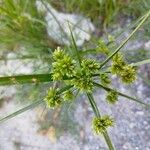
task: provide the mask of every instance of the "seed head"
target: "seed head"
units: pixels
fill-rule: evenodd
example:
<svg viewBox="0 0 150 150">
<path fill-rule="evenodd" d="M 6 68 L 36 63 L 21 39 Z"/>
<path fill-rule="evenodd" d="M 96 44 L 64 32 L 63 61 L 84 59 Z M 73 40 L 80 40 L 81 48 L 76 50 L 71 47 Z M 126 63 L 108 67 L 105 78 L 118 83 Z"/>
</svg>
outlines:
<svg viewBox="0 0 150 150">
<path fill-rule="evenodd" d="M 57 107 L 60 106 L 62 102 L 62 98 L 57 94 L 58 90 L 59 89 L 55 89 L 51 87 L 50 88 L 47 93 L 47 95 L 44 100 L 45 100 L 48 107 L 51 108 Z"/>
<path fill-rule="evenodd" d="M 133 83 L 136 79 L 136 71 L 134 67 L 130 65 L 126 65 L 126 67 L 125 65 L 121 74 L 121 78 L 122 82 L 126 83 L 127 84 Z"/>
<path fill-rule="evenodd" d="M 64 92 L 63 99 L 66 101 L 72 101 L 74 97 L 73 92 L 70 90 L 66 90 L 68 91 Z"/>
<path fill-rule="evenodd" d="M 94 118 L 92 123 L 93 129 L 96 134 L 101 134 L 105 132 L 108 127 L 113 126 L 114 120 L 107 115 L 100 117 L 96 117 Z"/>
<path fill-rule="evenodd" d="M 103 85 L 107 85 L 111 83 L 111 82 L 110 78 L 109 78 L 107 73 L 104 73 L 100 74 L 100 80 Z"/>
<path fill-rule="evenodd" d="M 83 70 L 88 74 L 93 74 L 99 71 L 100 65 L 99 63 L 94 60 L 90 59 L 83 59 L 81 63 L 82 70 Z"/>
<path fill-rule="evenodd" d="M 106 101 L 111 104 L 115 104 L 118 100 L 118 93 L 114 90 L 112 90 L 108 92 L 106 96 Z"/>
</svg>

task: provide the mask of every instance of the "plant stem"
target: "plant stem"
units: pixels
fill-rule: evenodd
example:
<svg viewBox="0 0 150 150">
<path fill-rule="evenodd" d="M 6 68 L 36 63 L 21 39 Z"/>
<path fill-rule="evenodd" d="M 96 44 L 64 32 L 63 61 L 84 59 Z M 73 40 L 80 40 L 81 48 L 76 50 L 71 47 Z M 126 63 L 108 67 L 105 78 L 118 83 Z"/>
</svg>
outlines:
<svg viewBox="0 0 150 150">
<path fill-rule="evenodd" d="M 95 114 L 95 116 L 100 117 L 101 117 L 99 110 L 92 94 L 87 92 L 86 93 L 92 108 Z M 103 133 L 104 138 L 109 148 L 109 150 L 115 150 L 113 147 L 111 140 L 106 130 L 105 133 Z M 72 31 L 70 30 L 72 38 L 76 53 L 75 53 L 79 63 L 80 68 L 81 66 L 81 62 L 80 55 L 78 51 L 77 46 L 75 42 L 75 40 L 73 36 Z"/>
<path fill-rule="evenodd" d="M 141 62 L 131 63 L 131 65 L 137 67 L 135 66 L 139 66 L 150 63 L 150 59 L 145 59 L 147 60 L 139 61 Z"/>
<path fill-rule="evenodd" d="M 107 142 L 107 144 L 109 148 L 109 150 L 115 150 L 112 143 L 110 138 L 106 130 L 103 134 L 104 137 L 106 142 Z"/>
<path fill-rule="evenodd" d="M 137 99 L 127 95 L 120 92 L 116 91 L 118 94 L 119 95 L 128 99 L 132 100 L 141 104 L 148 108 L 150 108 L 150 105 L 143 102 Z M 98 87 L 102 88 L 107 91 L 109 91 L 113 90 L 113 89 L 105 86 L 101 84 L 94 82 L 93 83 L 94 85 Z"/>
<path fill-rule="evenodd" d="M 90 103 L 94 112 L 96 117 L 101 117 L 99 110 L 93 96 L 91 93 L 86 93 Z M 109 150 L 115 150 L 112 143 L 110 138 L 106 130 L 103 134 L 105 140 L 109 148 Z"/>
<path fill-rule="evenodd" d="M 74 38 L 73 34 L 71 30 L 71 28 L 69 24 L 68 22 L 68 24 L 70 31 L 73 44 L 74 48 L 73 50 L 74 50 L 76 56 L 79 63 L 80 68 L 81 66 L 81 60 L 79 52 L 77 47 L 76 42 Z"/>
<path fill-rule="evenodd" d="M 122 43 L 109 57 L 101 64 L 100 68 L 102 68 L 115 54 L 124 46 L 135 33 L 143 24 L 148 18 L 150 15 L 150 11 L 148 11 L 148 12 L 138 25 L 132 32 Z"/>
<path fill-rule="evenodd" d="M 10 114 L 11 115 L 5 116 L 5 117 L 0 119 L 0 123 L 4 122 L 22 113 L 28 110 L 30 110 L 43 103 L 45 101 L 43 100 L 40 100 L 36 101 L 29 105 L 23 108 L 18 110 L 18 111 L 15 112 Z"/>
<path fill-rule="evenodd" d="M 9 85 L 20 84 L 33 83 L 37 84 L 35 83 L 46 82 L 51 82 L 52 80 L 52 74 L 32 74 L 28 75 L 20 75 L 12 76 L 0 77 L 0 85 Z"/>
<path fill-rule="evenodd" d="M 88 97 L 90 103 L 94 112 L 96 117 L 101 117 L 101 116 L 96 103 L 94 100 L 94 98 L 92 94 L 88 93 L 86 93 Z"/>
</svg>

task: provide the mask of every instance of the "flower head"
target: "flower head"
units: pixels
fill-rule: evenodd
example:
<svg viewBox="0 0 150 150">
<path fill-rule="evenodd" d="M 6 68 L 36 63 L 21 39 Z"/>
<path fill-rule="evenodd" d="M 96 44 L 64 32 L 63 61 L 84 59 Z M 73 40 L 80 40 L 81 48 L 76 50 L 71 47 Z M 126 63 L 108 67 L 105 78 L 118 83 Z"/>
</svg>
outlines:
<svg viewBox="0 0 150 150">
<path fill-rule="evenodd" d="M 113 62 L 111 68 L 111 72 L 114 74 L 119 75 L 117 76 L 121 77 L 122 82 L 129 84 L 130 83 L 134 82 L 136 79 L 136 71 L 134 67 L 130 65 L 126 64 L 123 58 L 123 55 L 121 53 L 117 53 L 113 58 Z"/>
<path fill-rule="evenodd" d="M 82 70 L 86 71 L 86 73 L 93 74 L 97 72 L 98 71 L 99 71 L 100 66 L 101 65 L 94 60 L 90 59 L 83 59 L 81 63 Z"/>
<path fill-rule="evenodd" d="M 119 75 L 123 70 L 124 64 L 125 66 L 125 60 L 124 62 L 123 55 L 120 53 L 118 53 L 113 57 L 112 62 L 111 70 L 112 74 L 116 74 Z"/>
<path fill-rule="evenodd" d="M 69 77 L 73 76 L 74 71 L 75 67 L 75 63 L 76 63 L 69 55 L 65 54 L 63 50 L 59 49 L 56 49 L 53 55 L 54 60 L 55 60 L 53 64 L 52 62 L 52 66 L 53 80 L 60 80 L 65 76 Z"/>
<path fill-rule="evenodd" d="M 96 51 L 107 55 L 109 54 L 109 50 L 108 47 L 102 39 L 101 38 L 98 42 L 98 48 L 97 46 Z"/>
<path fill-rule="evenodd" d="M 109 78 L 107 73 L 104 73 L 100 74 L 100 80 L 103 85 L 107 85 L 111 83 L 111 82 L 110 78 Z"/>
<path fill-rule="evenodd" d="M 63 98 L 65 101 L 69 101 L 73 100 L 74 96 L 72 91 L 70 90 L 68 90 L 64 92 Z"/>
<path fill-rule="evenodd" d="M 53 52 L 53 58 L 55 61 L 60 60 L 64 58 L 65 54 L 64 49 L 63 51 L 60 47 L 56 47 L 58 48 Z"/>
<path fill-rule="evenodd" d="M 59 89 L 55 89 L 51 87 L 50 88 L 47 93 L 47 95 L 44 100 L 46 101 L 48 107 L 52 108 L 60 106 L 60 105 L 62 102 L 62 98 L 57 94 L 58 90 Z"/>
<path fill-rule="evenodd" d="M 101 134 L 105 132 L 108 127 L 113 126 L 114 120 L 107 115 L 100 117 L 96 117 L 94 118 L 92 123 L 94 132 L 97 134 Z"/>
<path fill-rule="evenodd" d="M 111 104 L 115 104 L 118 100 L 118 93 L 114 90 L 112 90 L 108 92 L 106 97 L 106 101 Z"/>
<path fill-rule="evenodd" d="M 121 74 L 121 78 L 122 82 L 127 83 L 125 84 L 129 84 L 135 81 L 136 79 L 136 71 L 134 67 L 130 65 L 126 65 L 125 67 L 124 65 L 124 68 Z"/>
<path fill-rule="evenodd" d="M 90 75 L 87 73 L 81 70 L 76 70 L 73 80 L 72 78 L 70 82 L 72 86 L 73 84 L 74 86 L 74 87 L 82 91 L 88 92 L 92 92 L 93 86 L 93 81 L 91 75 Z"/>
</svg>

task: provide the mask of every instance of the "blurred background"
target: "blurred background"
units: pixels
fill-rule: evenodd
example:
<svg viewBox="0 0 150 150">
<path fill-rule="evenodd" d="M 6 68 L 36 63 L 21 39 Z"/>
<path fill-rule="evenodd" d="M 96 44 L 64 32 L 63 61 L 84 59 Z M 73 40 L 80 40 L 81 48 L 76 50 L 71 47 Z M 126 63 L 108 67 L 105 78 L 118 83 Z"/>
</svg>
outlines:
<svg viewBox="0 0 150 150">
<path fill-rule="evenodd" d="M 0 0 L 0 77 L 29 74 L 46 74 L 50 73 L 52 60 L 51 57 L 52 52 L 59 46 L 71 52 L 72 46 L 70 29 L 72 31 L 78 48 L 82 52 L 88 50 L 88 55 L 103 61 L 103 55 L 98 56 L 90 50 L 96 47 L 101 39 L 105 42 L 112 40 L 114 44 L 109 45 L 111 50 L 115 49 L 131 32 L 138 24 L 142 17 L 150 8 L 150 0 Z M 7 121 L 0 124 L 0 150 L 107 150 L 107 146 L 104 141 L 103 137 L 95 136 L 92 131 L 91 126 L 91 121 L 93 116 L 93 112 L 88 103 L 86 96 L 81 94 L 71 103 L 65 104 L 60 108 L 53 110 L 47 109 L 45 105 L 40 105 L 34 109 L 25 112 Z M 150 150 L 150 111 L 142 106 L 134 102 L 123 98 L 119 98 L 119 102 L 115 105 L 108 105 L 105 101 L 105 92 L 101 90 L 95 90 L 94 96 L 102 114 L 111 114 L 115 119 L 115 126 L 109 130 L 110 136 L 117 150 Z M 0 119 L 9 114 L 14 112 L 30 104 L 34 101 L 44 99 L 47 89 L 52 85 L 49 83 L 40 83 L 36 84 L 0 85 Z M 150 58 L 150 20 L 149 18 L 122 50 L 126 59 L 129 63 L 142 61 Z M 150 103 L 150 64 L 146 64 L 139 67 L 137 76 L 137 80 L 134 84 L 126 86 L 122 85 L 116 77 L 112 77 L 114 87 L 125 93 L 141 99 L 146 103 Z"/>
</svg>

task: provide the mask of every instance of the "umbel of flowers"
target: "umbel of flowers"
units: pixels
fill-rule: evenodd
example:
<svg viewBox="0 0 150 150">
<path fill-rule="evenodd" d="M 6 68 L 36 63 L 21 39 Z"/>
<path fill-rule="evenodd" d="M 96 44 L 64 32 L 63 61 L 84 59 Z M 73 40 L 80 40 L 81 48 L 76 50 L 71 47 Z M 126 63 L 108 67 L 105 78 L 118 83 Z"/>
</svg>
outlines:
<svg viewBox="0 0 150 150">
<path fill-rule="evenodd" d="M 62 49 L 58 47 L 53 53 L 53 57 L 52 70 L 51 72 L 54 83 L 60 83 L 57 85 L 61 85 L 63 88 L 65 84 L 71 87 L 62 93 L 58 91 L 62 88 L 56 88 L 56 84 L 47 91 L 47 95 L 45 98 L 48 107 L 53 108 L 61 106 L 61 104 L 67 101 L 67 102 L 71 102 L 74 98 L 74 91 L 78 91 L 88 93 L 92 93 L 94 86 L 94 84 L 95 80 L 100 79 L 99 82 L 106 87 L 110 86 L 111 80 L 109 77 L 110 73 L 115 74 L 121 78 L 122 82 L 127 83 L 132 83 L 136 78 L 135 73 L 136 73 L 134 68 L 130 65 L 125 62 L 122 54 L 118 53 L 113 57 L 112 62 L 111 69 L 109 68 L 105 71 L 101 71 L 100 67 L 101 65 L 99 61 L 98 63 L 95 59 L 82 58 L 80 63 L 76 60 L 75 60 L 68 54 Z M 108 127 L 113 125 L 113 120 L 110 116 L 106 115 L 105 116 L 101 116 L 97 117 L 94 118 L 92 123 L 93 129 L 96 134 L 104 133 Z M 107 91 L 106 100 L 109 104 L 114 104 L 117 102 L 118 98 L 118 94 L 116 90 L 114 89 L 115 90 L 111 90 Z"/>
</svg>

